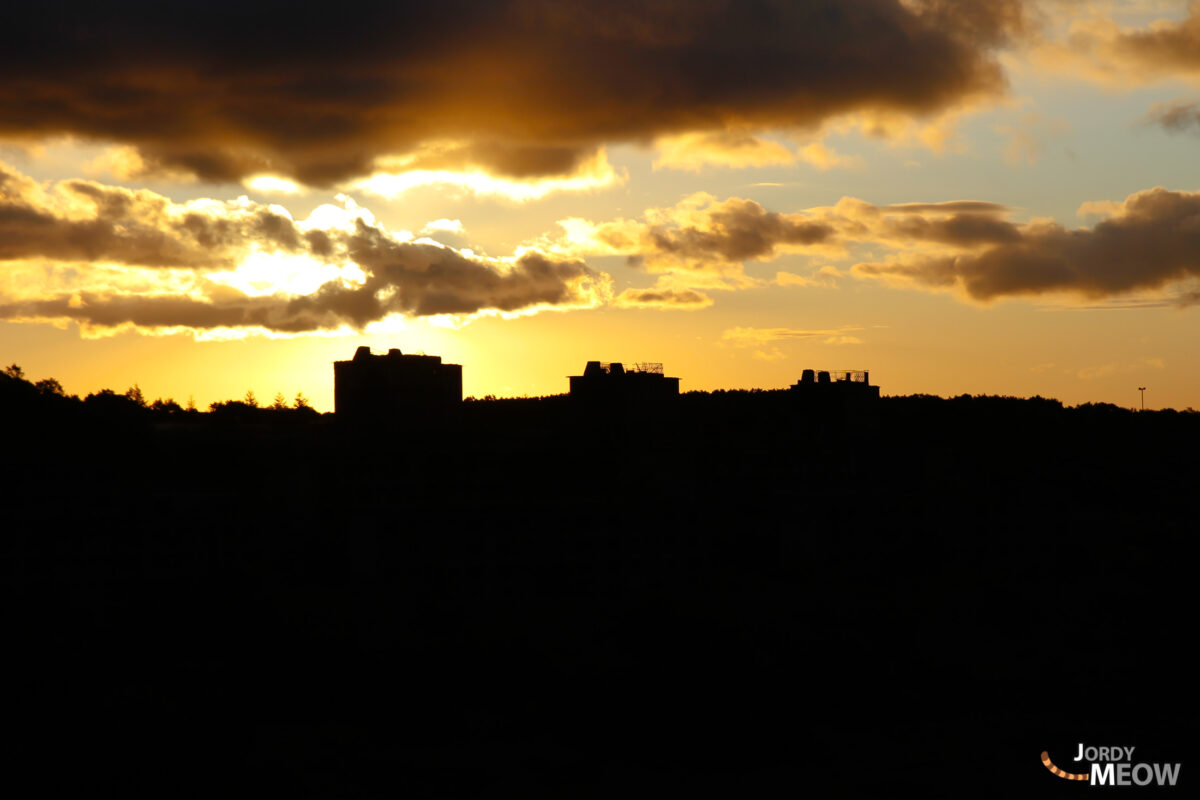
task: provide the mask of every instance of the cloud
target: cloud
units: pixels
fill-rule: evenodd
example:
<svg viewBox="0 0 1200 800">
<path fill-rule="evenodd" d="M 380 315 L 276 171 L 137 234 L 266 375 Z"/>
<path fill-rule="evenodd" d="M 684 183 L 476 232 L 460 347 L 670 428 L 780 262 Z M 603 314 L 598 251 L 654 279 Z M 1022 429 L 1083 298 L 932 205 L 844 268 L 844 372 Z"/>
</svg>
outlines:
<svg viewBox="0 0 1200 800">
<path fill-rule="evenodd" d="M 773 257 L 778 249 L 791 245 L 813 245 L 829 239 L 834 232 L 829 226 L 800 216 L 770 212 L 754 201 L 732 198 L 723 202 L 709 204 L 694 218 L 675 225 L 652 224 L 642 234 L 642 241 L 650 245 L 648 249 L 655 257 L 674 263 L 707 263 L 718 261 L 730 263 Z"/>
<path fill-rule="evenodd" d="M 1153 104 L 1144 121 L 1157 124 L 1170 132 L 1200 134 L 1200 101 L 1185 99 L 1180 98 L 1169 102 Z"/>
<path fill-rule="evenodd" d="M 301 233 L 287 216 L 270 207 L 239 201 L 226 202 L 208 201 L 177 204 L 154 192 L 132 190 L 81 180 L 61 181 L 48 191 L 34 181 L 0 163 L 0 260 L 43 258 L 57 261 L 104 262 L 161 267 L 217 268 L 234 266 L 239 255 L 252 245 L 295 252 L 304 246 Z"/>
<path fill-rule="evenodd" d="M 550 257 L 529 248 L 508 259 L 484 259 L 464 251 L 388 231 L 346 197 L 342 207 L 323 205 L 299 223 L 281 206 L 263 206 L 244 198 L 234 201 L 197 200 L 180 204 L 149 191 L 133 191 L 86 181 L 65 181 L 48 188 L 0 164 L 0 318 L 14 320 L 73 320 L 89 328 L 243 328 L 289 333 L 364 327 L 394 314 L 413 316 L 525 313 L 539 309 L 593 307 L 608 299 L 610 278 L 576 259 Z"/>
<path fill-rule="evenodd" d="M 863 329 L 856 326 L 844 326 L 836 329 L 812 329 L 735 327 L 724 331 L 721 337 L 723 343 L 736 347 L 761 347 L 766 345 L 799 340 L 819 340 L 826 344 L 859 344 L 862 340 L 849 334 Z"/>
<path fill-rule="evenodd" d="M 653 164 L 654 169 L 668 168 L 698 171 L 705 165 L 714 165 L 741 168 L 795 163 L 797 155 L 778 142 L 765 139 L 744 131 L 709 131 L 688 133 L 659 138 L 655 144 L 660 154 Z"/>
<path fill-rule="evenodd" d="M 1071 70 L 1087 78 L 1111 85 L 1132 86 L 1200 74 L 1200 3 L 1190 2 L 1183 19 L 1158 18 L 1141 27 L 1122 26 L 1119 20 L 1129 13 L 1141 15 L 1166 12 L 1177 14 L 1182 3 L 1160 4 L 1137 4 L 1127 7 L 1086 4 L 1069 0 L 1058 0 L 1059 14 L 1047 16 L 1066 30 L 1043 38 L 1032 51 L 1036 59 L 1057 70 Z"/>
<path fill-rule="evenodd" d="M 1016 225 L 988 213 L 969 212 L 944 215 L 911 215 L 883 220 L 872 236 L 880 241 L 893 240 L 908 240 L 926 242 L 936 242 L 961 247 L 1012 241 L 1019 239 L 1019 231 Z"/>
<path fill-rule="evenodd" d="M 271 194 L 294 195 L 303 193 L 303 187 L 291 180 L 280 176 L 265 174 L 249 176 L 243 181 L 244 187 L 261 194 Z"/>
<path fill-rule="evenodd" d="M 721 344 L 740 349 L 753 349 L 752 357 L 760 360 L 775 361 L 786 358 L 785 346 L 800 341 L 818 342 L 828 345 L 862 344 L 862 339 L 849 334 L 863 329 L 855 326 L 844 326 L 836 329 L 811 330 L 787 328 L 771 328 L 737 327 L 725 330 L 721 337 Z"/>
<path fill-rule="evenodd" d="M 1076 216 L 1083 218 L 1091 217 L 1106 218 L 1120 213 L 1122 209 L 1122 204 L 1112 201 L 1084 201 L 1076 211 Z"/>
<path fill-rule="evenodd" d="M 445 232 L 457 234 L 463 234 L 465 231 L 462 221 L 457 219 L 440 218 L 429 222 L 422 228 L 421 233 L 425 235 L 438 232 Z"/>
<path fill-rule="evenodd" d="M 1162 357 L 1143 357 L 1134 363 L 1124 363 L 1112 362 L 1101 365 L 1084 367 L 1077 370 L 1065 370 L 1066 374 L 1071 374 L 1082 380 L 1093 380 L 1107 378 L 1117 374 L 1138 373 L 1144 373 L 1147 368 L 1154 369 L 1165 369 L 1166 363 Z"/>
<path fill-rule="evenodd" d="M 1105 50 L 1127 64 L 1140 67 L 1147 73 L 1189 73 L 1200 72 L 1200 4 L 1191 3 L 1186 18 L 1180 21 L 1158 20 L 1145 29 L 1119 30 L 1105 29 L 1099 37 Z"/>
<path fill-rule="evenodd" d="M 625 289 L 614 300 L 614 306 L 626 308 L 648 308 L 684 310 L 697 310 L 709 307 L 713 304 L 712 298 L 693 289 L 680 289 L 665 287 L 656 287 L 647 289 Z"/>
<path fill-rule="evenodd" d="M 493 174 L 487 164 L 476 161 L 437 158 L 427 159 L 421 156 L 383 157 L 376 160 L 374 170 L 370 176 L 352 181 L 346 187 L 391 199 L 415 188 L 429 186 L 486 196 L 502 196 L 518 202 L 536 200 L 554 192 L 569 191 L 591 191 L 623 183 L 627 176 L 624 170 L 618 172 L 609 162 L 604 148 L 600 148 L 577 164 L 570 165 L 570 171 L 555 175 L 524 175 L 513 177 Z"/>
<path fill-rule="evenodd" d="M 1034 165 L 1044 153 L 1046 140 L 1058 137 L 1067 132 L 1071 128 L 1065 120 L 1054 118 L 1048 118 L 1038 113 L 1024 114 L 1016 125 L 998 125 L 994 127 L 997 132 L 1008 137 L 1009 141 L 1003 152 L 1005 161 L 1014 165 Z"/>
<path fill-rule="evenodd" d="M 844 257 L 858 244 L 869 243 L 896 249 L 918 249 L 923 252 L 950 251 L 1017 239 L 1018 226 L 1004 219 L 1008 207 L 981 201 L 956 201 L 878 206 L 854 198 L 844 197 L 834 205 L 791 212 L 772 212 L 753 200 L 735 197 L 719 200 L 706 193 L 695 193 L 671 207 L 648 208 L 638 219 L 621 218 L 600 223 L 575 217 L 557 221 L 562 233 L 540 238 L 531 246 L 562 257 L 624 256 L 632 267 L 670 278 L 672 289 L 725 290 L 764 287 L 768 281 L 745 274 L 746 262 L 766 262 L 787 254 L 799 254 Z M 842 273 L 828 264 L 806 276 L 780 270 L 772 282 L 781 286 L 822 286 L 834 288 Z"/>
<path fill-rule="evenodd" d="M 1078 370 L 1075 374 L 1079 379 L 1086 380 L 1092 380 L 1107 377 L 1117 372 L 1119 365 L 1115 363 L 1109 363 L 1103 365 L 1083 368 Z"/>
<path fill-rule="evenodd" d="M 935 203 L 915 202 L 896 204 L 880 207 L 881 211 L 900 214 L 922 214 L 926 213 L 947 214 L 983 214 L 992 215 L 1005 213 L 1009 208 L 1003 205 L 980 201 L 945 201 Z"/>
<path fill-rule="evenodd" d="M 1159 289 L 1177 282 L 1200 279 L 1200 194 L 1157 188 L 1129 195 L 1114 214 L 1091 228 L 1069 229 L 1048 220 L 1019 225 L 996 220 L 965 231 L 957 230 L 948 237 L 969 248 L 965 253 L 920 255 L 883 262 L 856 264 L 852 270 L 857 275 L 902 279 L 927 287 L 962 290 L 972 299 L 984 301 L 1006 296 L 1069 292 L 1097 299 L 1141 289 Z"/>
<path fill-rule="evenodd" d="M 865 160 L 858 156 L 848 156 L 840 155 L 822 142 L 813 142 L 799 149 L 799 159 L 821 170 L 826 170 L 836 168 L 861 169 L 866 166 Z"/>
<path fill-rule="evenodd" d="M 742 263 L 749 260 L 768 260 L 785 251 L 817 245 L 833 239 L 835 232 L 831 226 L 806 214 L 785 214 L 768 211 L 755 201 L 733 197 L 720 202 L 704 192 L 687 197 L 674 207 L 648 209 L 640 220 L 622 219 L 599 223 L 577 218 L 558 221 L 564 235 L 547 242 L 548 247 L 567 253 L 628 256 L 633 263 L 655 272 L 712 272 L 736 277 L 740 275 Z"/>
<path fill-rule="evenodd" d="M 573 174 L 607 142 L 641 142 L 698 131 L 813 129 L 832 117 L 860 111 L 929 116 L 1004 91 L 1005 79 L 993 54 L 1027 27 L 1018 0 L 815 0 L 803 3 L 719 0 L 639 2 L 523 0 L 366 3 L 350 11 L 319 13 L 286 3 L 118 2 L 61 9 L 58 4 L 26 3 L 6 9 L 6 28 L 14 32 L 0 56 L 0 137 L 29 139 L 68 136 L 135 149 L 135 173 L 186 173 L 207 181 L 239 182 L 254 175 L 270 175 L 321 188 L 375 175 L 379 158 L 417 154 L 431 142 L 457 142 L 446 162 L 478 164 L 488 176 L 519 181 Z M 431 172 L 459 167 L 413 164 L 410 169 Z"/>
<path fill-rule="evenodd" d="M 391 315 L 423 316 L 532 311 L 544 308 L 579 308 L 599 305 L 605 297 L 605 278 L 579 262 L 558 262 L 528 253 L 504 269 L 469 259 L 444 247 L 388 241 L 382 232 L 364 228 L 352 245 L 359 257 L 375 261 L 362 284 L 330 281 L 308 295 L 273 294 L 254 297 L 227 287 L 208 285 L 208 296 L 150 293 L 76 292 L 44 298 L 0 302 L 0 319 L 39 321 L 70 320 L 87 328 L 246 329 L 285 333 L 303 333 L 347 328 L 362 329 Z"/>
<path fill-rule="evenodd" d="M 845 276 L 840 270 L 830 265 L 825 265 L 809 276 L 804 276 L 784 271 L 780 271 L 776 273 L 775 283 L 782 287 L 795 286 L 808 288 L 814 287 L 837 288 L 836 280 Z"/>
</svg>

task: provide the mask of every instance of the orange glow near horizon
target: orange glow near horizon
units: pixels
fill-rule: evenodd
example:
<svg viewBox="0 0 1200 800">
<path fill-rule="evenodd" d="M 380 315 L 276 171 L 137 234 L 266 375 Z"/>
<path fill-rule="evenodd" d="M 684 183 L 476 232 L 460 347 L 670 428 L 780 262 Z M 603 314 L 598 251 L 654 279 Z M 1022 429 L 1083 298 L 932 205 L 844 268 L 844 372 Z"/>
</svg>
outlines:
<svg viewBox="0 0 1200 800">
<path fill-rule="evenodd" d="M 1200 173 L 1194 37 L 1200 6 L 1117 2 L 1077 10 L 992 4 L 970 14 L 945 14 L 937 4 L 863 4 L 860 15 L 834 15 L 815 28 L 802 5 L 773 7 L 770 26 L 730 26 L 707 7 L 646 7 L 598 20 L 575 7 L 492 19 L 495 29 L 459 38 L 452 20 L 424 31 L 430 48 L 399 47 L 382 32 L 350 66 L 313 49 L 311 72 L 281 58 L 265 65 L 231 45 L 244 31 L 194 39 L 211 21 L 162 32 L 163 47 L 143 49 L 137 28 L 109 30 L 110 46 L 79 54 L 77 77 L 29 62 L 0 84 L 0 203 L 0 358 L 79 394 L 139 385 L 145 395 L 207 404 L 253 393 L 262 401 L 303 392 L 319 410 L 332 409 L 332 364 L 361 346 L 432 354 L 462 365 L 466 396 L 560 394 L 589 359 L 662 362 L 684 391 L 788 387 L 804 369 L 866 368 L 885 394 L 995 394 L 1134 406 L 1144 385 L 1148 407 L 1200 407 L 1200 249 Z M 814 80 L 807 52 L 825 53 L 829 73 Z M 31 98 L 58 97 L 53 125 Z M 105 54 L 140 53 L 129 63 Z"/>
</svg>

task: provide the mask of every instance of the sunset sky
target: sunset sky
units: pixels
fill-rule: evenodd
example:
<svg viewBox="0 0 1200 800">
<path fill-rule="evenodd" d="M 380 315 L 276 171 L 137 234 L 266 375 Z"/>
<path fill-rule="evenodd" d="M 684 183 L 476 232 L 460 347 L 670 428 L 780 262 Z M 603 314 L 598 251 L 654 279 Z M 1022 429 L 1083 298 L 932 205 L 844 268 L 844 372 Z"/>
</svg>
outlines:
<svg viewBox="0 0 1200 800">
<path fill-rule="evenodd" d="M 5 12 L 6 42 L 0 53 L 0 359 L 82 395 L 106 387 L 195 402 L 302 392 L 321 410 L 332 410 L 332 360 L 349 358 L 359 344 L 433 354 L 463 365 L 464 394 L 510 396 L 562 393 L 587 360 L 658 361 L 688 389 L 787 387 L 806 369 L 867 369 L 884 394 L 1001 394 L 1136 406 L 1143 385 L 1147 407 L 1200 407 L 1200 96 L 1200 5 L 1160 0 L 818 0 L 789 2 L 514 2 L 405 4 L 193 3 L 32 4 Z"/>
</svg>

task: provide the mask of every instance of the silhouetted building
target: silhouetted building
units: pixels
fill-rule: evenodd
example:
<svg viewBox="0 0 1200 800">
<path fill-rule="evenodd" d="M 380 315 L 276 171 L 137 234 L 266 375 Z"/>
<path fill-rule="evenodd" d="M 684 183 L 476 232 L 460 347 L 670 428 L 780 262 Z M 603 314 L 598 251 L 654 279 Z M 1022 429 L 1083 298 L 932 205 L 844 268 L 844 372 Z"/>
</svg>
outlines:
<svg viewBox="0 0 1200 800">
<path fill-rule="evenodd" d="M 795 396 L 803 411 L 816 421 L 841 422 L 855 424 L 873 425 L 878 424 L 880 387 L 869 384 L 869 372 L 864 370 L 818 371 L 807 369 L 802 372 L 801 379 L 790 387 L 790 392 Z"/>
<path fill-rule="evenodd" d="M 665 377 L 661 363 L 639 363 L 627 365 L 617 362 L 605 363 L 590 360 L 586 365 L 583 376 L 569 376 L 571 397 L 588 401 L 614 403 L 651 403 L 664 401 L 679 396 L 679 377 Z"/>
<path fill-rule="evenodd" d="M 879 400 L 880 388 L 869 384 L 869 372 L 864 370 L 820 371 L 807 369 L 802 372 L 801 379 L 790 387 L 793 392 L 818 396 L 826 396 L 842 398 L 858 398 L 870 400 Z"/>
<path fill-rule="evenodd" d="M 440 357 L 424 355 L 403 355 L 399 349 L 390 349 L 386 355 L 373 355 L 368 346 L 360 346 L 351 360 L 334 362 L 335 389 L 335 412 L 340 416 L 363 418 L 385 418 L 396 413 L 430 411 L 456 406 L 462 401 L 462 366 L 455 364 L 443 364 Z"/>
</svg>

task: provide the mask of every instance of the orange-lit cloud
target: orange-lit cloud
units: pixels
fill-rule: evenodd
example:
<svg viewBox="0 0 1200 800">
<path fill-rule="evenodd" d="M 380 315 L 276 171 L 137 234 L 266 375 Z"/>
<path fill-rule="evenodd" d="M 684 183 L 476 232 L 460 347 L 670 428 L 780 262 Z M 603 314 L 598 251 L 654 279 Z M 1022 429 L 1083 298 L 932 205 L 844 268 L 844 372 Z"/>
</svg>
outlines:
<svg viewBox="0 0 1200 800">
<path fill-rule="evenodd" d="M 992 218 L 979 219 L 965 228 L 946 226 L 932 230 L 916 225 L 922 236 L 953 242 L 965 252 L 901 257 L 891 261 L 856 264 L 854 274 L 904 280 L 923 287 L 961 290 L 972 299 L 984 301 L 1006 296 L 1066 292 L 1097 298 L 1147 289 L 1160 289 L 1200 279 L 1200 194 L 1158 188 L 1131 194 L 1112 215 L 1091 228 L 1069 229 L 1049 220 L 1019 225 Z M 1178 299 L 1186 303 L 1189 295 L 1186 290 Z"/>
<path fill-rule="evenodd" d="M 379 159 L 420 154 L 432 142 L 460 142 L 443 165 L 413 163 L 410 170 L 440 176 L 459 173 L 458 164 L 477 164 L 487 177 L 520 182 L 574 174 L 608 142 L 642 142 L 694 132 L 814 129 L 831 118 L 859 111 L 931 116 L 1004 90 L 1005 79 L 993 53 L 1026 27 L 1022 3 L 1012 0 L 814 0 L 802 4 L 713 0 L 643 2 L 523 0 L 367 3 L 341 13 L 278 3 L 154 3 L 117 1 L 62 10 L 57 4 L 25 3 L 6 9 L 5 26 L 11 33 L 0 57 L 0 137 L 30 139 L 65 136 L 131 148 L 113 168 L 131 174 L 189 174 L 207 181 L 238 182 L 262 175 L 312 186 L 338 185 L 382 173 Z"/>
<path fill-rule="evenodd" d="M 614 298 L 613 305 L 623 308 L 647 308 L 685 310 L 696 310 L 708 307 L 713 304 L 712 298 L 701 292 L 687 288 L 672 288 L 668 286 L 657 286 L 645 289 L 626 289 Z"/>
<path fill-rule="evenodd" d="M 735 290 L 769 285 L 835 288 L 844 273 L 828 263 L 807 276 L 785 271 L 778 272 L 773 282 L 745 274 L 746 262 L 767 262 L 786 254 L 844 258 L 858 244 L 875 244 L 892 251 L 942 252 L 1011 240 L 1019 236 L 1017 225 L 1002 218 L 1009 212 L 1005 206 L 979 201 L 956 201 L 878 206 L 854 198 L 844 197 L 834 205 L 787 213 L 770 211 L 755 201 L 734 197 L 721 200 L 699 192 L 670 207 L 647 209 L 639 218 L 594 222 L 576 217 L 558 221 L 562 234 L 539 238 L 532 247 L 561 257 L 624 256 L 630 265 L 661 276 L 656 291 L 665 285 L 675 292 L 686 290 Z M 677 306 L 694 305 L 695 298 L 687 294 L 688 303 L 673 295 L 646 294 L 660 308 L 675 300 Z M 633 305 L 633 295 L 622 295 L 620 304 Z"/>
<path fill-rule="evenodd" d="M 845 326 L 835 329 L 807 329 L 738 327 L 725 330 L 721 338 L 724 343 L 738 347 L 757 347 L 769 344 L 799 340 L 816 340 L 828 344 L 854 344 L 861 343 L 861 339 L 850 334 L 863 329 L 855 326 Z"/>
<path fill-rule="evenodd" d="M 82 180 L 60 181 L 49 190 L 0 163 L 0 260 L 43 258 L 56 261 L 107 262 L 145 266 L 211 268 L 233 266 L 241 253 L 254 244 L 273 250 L 298 251 L 306 246 L 304 237 L 287 214 L 274 207 L 242 202 L 195 201 L 179 204 L 150 191 L 125 189 Z"/>
<path fill-rule="evenodd" d="M 813 142 L 800 148 L 798 156 L 801 160 L 821 170 L 825 170 L 837 168 L 858 169 L 865 167 L 865 161 L 859 156 L 847 156 L 839 154 L 830 147 L 821 142 Z"/>
<path fill-rule="evenodd" d="M 607 300 L 609 278 L 575 259 L 552 258 L 530 249 L 506 259 L 486 259 L 429 241 L 412 241 L 411 234 L 392 234 L 346 197 L 342 207 L 323 205 L 298 223 L 280 206 L 263 206 L 244 198 L 228 202 L 199 199 L 180 204 L 149 191 L 134 191 L 87 181 L 63 181 L 48 188 L 0 164 L 0 320 L 73 320 L 91 328 L 130 326 L 142 328 L 249 329 L 292 333 L 362 327 L 395 314 L 414 316 L 514 313 L 544 308 L 592 307 Z"/>
<path fill-rule="evenodd" d="M 394 198 L 414 188 L 432 186 L 479 195 L 499 195 L 519 202 L 539 199 L 551 193 L 567 191 L 581 192 L 601 189 L 624 182 L 626 176 L 611 166 L 604 148 L 600 149 L 576 163 L 563 163 L 561 173 L 523 175 L 516 177 L 496 175 L 485 162 L 415 156 L 378 158 L 375 162 L 372 175 L 348 183 L 348 189 L 359 190 L 386 198 Z"/>
<path fill-rule="evenodd" d="M 980 201 L 917 202 L 878 206 L 848 196 L 829 206 L 788 213 L 769 211 L 753 201 L 735 197 L 719 201 L 707 194 L 690 195 L 674 207 L 650 209 L 639 219 L 595 223 L 578 219 L 560 220 L 563 236 L 546 242 L 547 252 L 626 256 L 632 263 L 671 277 L 674 287 L 733 289 L 764 284 L 742 272 L 745 261 L 768 261 L 786 252 L 846 256 L 858 245 L 884 249 L 886 258 L 856 263 L 851 274 L 930 288 L 962 291 L 969 298 L 982 301 L 1004 296 L 1070 292 L 1093 298 L 1113 297 L 1144 289 L 1169 289 L 1174 303 L 1191 304 L 1198 291 L 1188 282 L 1200 281 L 1200 194 L 1153 189 L 1131 195 L 1122 203 L 1083 204 L 1081 212 L 1109 215 L 1093 227 L 1070 230 L 1051 220 L 1011 221 L 1007 206 Z M 781 286 L 835 286 L 842 272 L 829 265 L 808 276 L 780 271 L 773 282 Z"/>
<path fill-rule="evenodd" d="M 1095 48 L 1101 57 L 1116 65 L 1138 68 L 1145 76 L 1183 73 L 1200 74 L 1200 3 L 1192 2 L 1186 17 L 1180 21 L 1160 19 L 1143 29 L 1127 29 L 1099 24 L 1089 29 L 1080 29 L 1077 41 L 1091 37 L 1088 44 Z"/>
<path fill-rule="evenodd" d="M 804 214 L 785 214 L 768 211 L 752 199 L 732 198 L 720 201 L 704 192 L 684 198 L 675 207 L 648 209 L 640 220 L 623 219 L 601 223 L 575 218 L 559 221 L 564 234 L 551 242 L 550 247 L 564 252 L 601 255 L 626 255 L 634 263 L 656 272 L 715 272 L 738 276 L 744 261 L 771 258 L 788 249 L 817 245 L 834 238 L 835 230 L 824 222 Z"/>
<path fill-rule="evenodd" d="M 655 144 L 659 154 L 654 164 L 654 168 L 668 168 L 698 171 L 704 166 L 711 165 L 734 167 L 758 167 L 794 163 L 798 156 L 781 143 L 760 137 L 745 131 L 705 131 L 688 133 L 660 138 Z"/>
<path fill-rule="evenodd" d="M 1122 18 L 1130 14 L 1168 13 L 1177 14 L 1184 10 L 1184 3 L 1086 3 L 1073 0 L 1058 0 L 1046 4 L 1044 17 L 1051 29 L 1037 41 L 1031 52 L 1035 64 L 1063 73 L 1072 73 L 1106 84 L 1126 87 L 1172 79 L 1200 77 L 1200 3 L 1189 2 L 1182 20 L 1164 17 L 1139 26 L 1122 25 Z"/>
<path fill-rule="evenodd" d="M 844 273 L 831 265 L 827 265 L 820 268 L 810 275 L 806 276 L 784 271 L 777 272 L 774 283 L 782 287 L 815 287 L 836 288 L 838 278 L 844 277 Z"/>
<path fill-rule="evenodd" d="M 191 329 L 200 331 L 213 328 L 284 333 L 304 333 L 348 328 L 360 330 L 395 314 L 417 316 L 476 314 L 482 312 L 519 312 L 541 308 L 590 307 L 601 303 L 605 294 L 604 278 L 579 262 L 557 262 L 528 253 L 503 270 L 466 258 L 444 247 L 384 241 L 380 232 L 364 229 L 356 246 L 377 250 L 374 256 L 382 258 L 361 285 L 332 280 L 310 294 L 252 296 L 228 287 L 208 285 L 208 296 L 78 292 L 0 304 L 0 319 L 35 321 L 73 320 L 85 328 Z"/>
<path fill-rule="evenodd" d="M 863 328 L 856 326 L 844 326 L 836 329 L 807 329 L 738 327 L 725 330 L 721 337 L 721 344 L 732 347 L 753 349 L 753 357 L 761 360 L 772 361 L 783 359 L 787 355 L 784 349 L 787 345 L 805 341 L 827 345 L 847 345 L 862 344 L 862 339 L 854 334 Z"/>
<path fill-rule="evenodd" d="M 879 206 L 846 196 L 833 205 L 789 213 L 770 211 L 753 200 L 735 197 L 719 200 L 704 192 L 686 197 L 673 207 L 647 209 L 640 219 L 621 219 L 598 223 L 576 217 L 558 221 L 563 235 L 540 240 L 538 245 L 552 251 L 577 255 L 622 255 L 653 272 L 739 274 L 744 261 L 768 261 L 784 253 L 809 252 L 844 254 L 846 246 L 869 241 L 893 247 L 938 244 L 959 248 L 1012 239 L 1018 235 L 1015 224 L 1003 219 L 1008 207 L 981 201 L 951 201 L 936 203 L 910 203 Z"/>
</svg>

